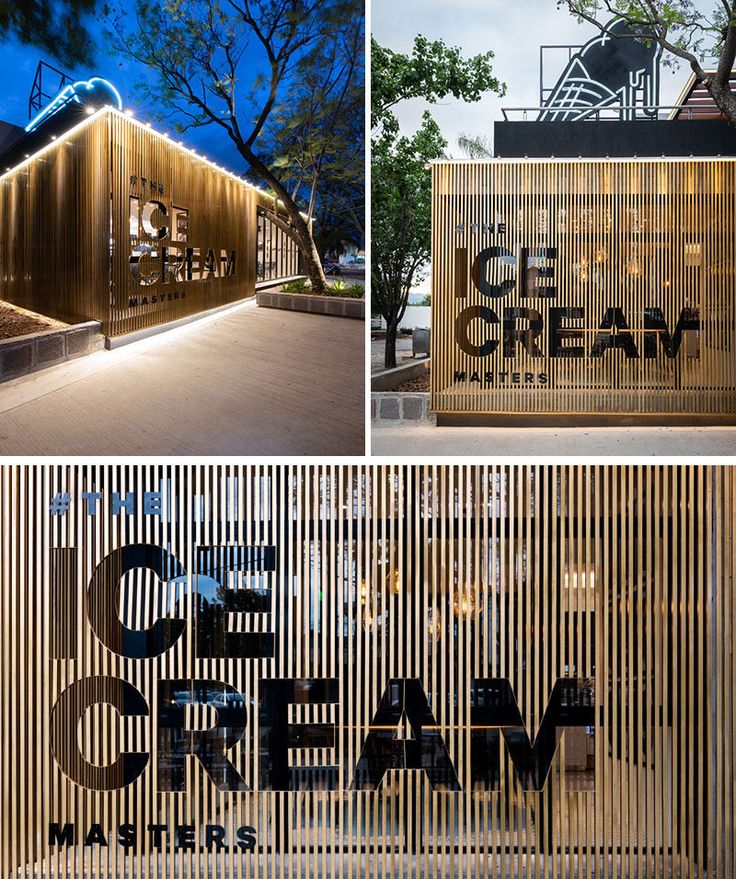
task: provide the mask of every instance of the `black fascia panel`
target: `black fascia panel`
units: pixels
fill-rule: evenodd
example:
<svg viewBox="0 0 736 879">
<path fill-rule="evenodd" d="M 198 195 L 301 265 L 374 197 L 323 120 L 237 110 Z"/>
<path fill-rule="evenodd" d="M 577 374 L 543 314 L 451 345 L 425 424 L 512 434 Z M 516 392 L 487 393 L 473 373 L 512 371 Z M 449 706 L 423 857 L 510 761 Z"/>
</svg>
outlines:
<svg viewBox="0 0 736 879">
<path fill-rule="evenodd" d="M 498 158 L 599 158 L 736 156 L 736 127 L 724 120 L 648 120 L 620 121 L 606 121 L 496 122 L 494 128 L 494 155 Z"/>
</svg>

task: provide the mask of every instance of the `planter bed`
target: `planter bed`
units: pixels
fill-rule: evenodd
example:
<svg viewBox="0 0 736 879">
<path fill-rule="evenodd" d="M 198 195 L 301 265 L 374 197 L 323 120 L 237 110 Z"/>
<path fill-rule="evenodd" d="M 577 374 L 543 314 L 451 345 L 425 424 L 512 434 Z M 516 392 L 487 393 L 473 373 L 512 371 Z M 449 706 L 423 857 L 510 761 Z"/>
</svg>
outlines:
<svg viewBox="0 0 736 879">
<path fill-rule="evenodd" d="M 69 326 L 62 322 L 24 309 L 7 302 L 0 300 L 0 341 Z"/>
<path fill-rule="evenodd" d="M 101 333 L 101 325 L 97 320 L 70 326 L 61 324 L 57 327 L 0 340 L 0 382 L 12 379 L 68 360 L 103 348 L 104 338 Z"/>
<path fill-rule="evenodd" d="M 334 316 L 363 319 L 365 310 L 365 300 L 361 299 L 327 295 L 319 295 L 304 293 L 286 293 L 274 290 L 259 290 L 257 294 L 257 305 L 263 307 L 278 308 L 295 311 L 300 311 Z"/>
</svg>

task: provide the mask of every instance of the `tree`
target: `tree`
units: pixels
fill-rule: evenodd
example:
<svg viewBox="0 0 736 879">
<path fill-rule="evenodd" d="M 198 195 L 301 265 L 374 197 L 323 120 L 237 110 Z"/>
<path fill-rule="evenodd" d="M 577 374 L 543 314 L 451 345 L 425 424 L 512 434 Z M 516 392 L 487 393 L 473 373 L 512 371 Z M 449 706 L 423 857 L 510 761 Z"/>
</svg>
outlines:
<svg viewBox="0 0 736 879">
<path fill-rule="evenodd" d="M 364 38 L 360 0 L 353 0 L 353 14 L 331 41 L 322 41 L 300 64 L 300 70 L 264 130 L 262 152 L 270 154 L 268 164 L 270 169 L 277 172 L 295 200 L 308 204 L 308 212 L 315 217 L 314 237 L 322 260 L 328 250 L 338 250 L 345 240 L 361 244 L 365 233 L 365 135 Z M 315 78 L 315 69 L 323 73 Z"/>
<path fill-rule="evenodd" d="M 372 197 L 371 201 L 372 305 L 385 318 L 387 326 L 384 361 L 386 369 L 396 366 L 395 342 L 399 324 L 404 315 L 412 286 L 421 279 L 430 258 L 431 238 L 431 178 L 427 168 L 428 163 L 444 156 L 447 144 L 429 111 L 424 111 L 421 127 L 411 136 L 401 136 L 394 109 L 400 101 L 420 97 L 430 105 L 450 95 L 459 100 L 476 101 L 487 91 L 504 94 L 505 88 L 492 74 L 492 51 L 464 59 L 460 49 L 446 46 L 441 40 L 431 42 L 417 35 L 411 56 L 396 53 L 372 40 Z"/>
<path fill-rule="evenodd" d="M 634 38 L 611 33 L 606 25 L 614 15 L 626 21 L 642 38 L 659 44 L 670 56 L 669 61 L 677 63 L 676 58 L 687 62 L 725 116 L 732 122 L 736 122 L 736 96 L 730 87 L 730 76 L 736 57 L 736 0 L 718 0 L 709 16 L 697 10 L 692 0 L 669 0 L 663 3 L 650 0 L 558 0 L 558 7 L 564 6 L 580 20 L 588 21 L 601 31 L 619 39 Z M 708 74 L 702 66 L 707 56 L 718 58 L 716 74 Z"/>
<path fill-rule="evenodd" d="M 310 205 L 289 190 L 278 167 L 270 166 L 265 129 L 277 106 L 296 81 L 303 81 L 306 69 L 326 90 L 325 72 L 313 64 L 346 25 L 357 17 L 362 28 L 362 11 L 357 15 L 355 0 L 153 0 L 140 0 L 135 14 L 135 27 L 127 28 L 124 6 L 108 9 L 116 49 L 150 68 L 155 74 L 153 83 L 140 83 L 145 96 L 170 108 L 161 118 L 173 118 L 179 132 L 195 126 L 216 125 L 229 137 L 254 174 L 277 196 L 288 216 L 288 223 L 273 211 L 269 218 L 297 243 L 314 292 L 325 292 L 326 282 L 310 225 L 301 212 Z"/>
<path fill-rule="evenodd" d="M 415 39 L 411 56 L 404 55 L 381 46 L 372 38 L 372 75 L 371 80 L 372 128 L 376 130 L 386 127 L 397 130 L 398 124 L 392 109 L 401 101 L 413 98 L 421 98 L 431 105 L 449 95 L 464 102 L 477 102 L 487 90 L 505 94 L 505 88 L 492 74 L 493 52 L 486 52 L 464 60 L 459 48 L 446 46 L 442 40 L 429 41 L 419 34 Z"/>
<path fill-rule="evenodd" d="M 384 363 L 386 368 L 396 367 L 395 345 L 398 327 L 406 309 L 412 285 L 422 279 L 422 271 L 430 256 L 431 226 L 431 178 L 427 170 L 427 163 L 443 155 L 446 144 L 438 126 L 429 113 L 425 111 L 420 129 L 411 137 L 395 137 L 385 135 L 372 142 L 372 202 L 371 207 L 372 305 L 385 319 L 387 323 Z"/>
<path fill-rule="evenodd" d="M 83 16 L 92 12 L 96 4 L 96 0 L 26 0 L 0 0 L 0 34 L 10 34 L 25 44 L 36 46 L 44 50 L 60 61 L 64 65 L 72 68 L 88 60 L 92 46 L 90 37 L 84 25 Z"/>
<path fill-rule="evenodd" d="M 472 135 L 462 132 L 457 139 L 457 143 L 463 154 L 472 160 L 493 158 L 493 152 L 489 138 L 485 135 Z"/>
</svg>

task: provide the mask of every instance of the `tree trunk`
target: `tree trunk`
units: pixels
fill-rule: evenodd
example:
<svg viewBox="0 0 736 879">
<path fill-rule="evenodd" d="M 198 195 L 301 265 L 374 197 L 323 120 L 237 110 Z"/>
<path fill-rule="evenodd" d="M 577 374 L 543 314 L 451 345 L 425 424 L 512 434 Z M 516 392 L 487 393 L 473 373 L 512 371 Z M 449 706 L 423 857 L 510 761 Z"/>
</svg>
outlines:
<svg viewBox="0 0 736 879">
<path fill-rule="evenodd" d="M 736 124 L 736 99 L 729 88 L 720 84 L 715 79 L 706 84 L 706 86 L 716 104 L 732 124 Z"/>
<path fill-rule="evenodd" d="M 326 292 L 327 284 L 319 253 L 311 233 L 308 233 L 308 238 L 303 243 L 301 250 L 304 270 L 309 278 L 313 292 L 323 294 Z"/>
<path fill-rule="evenodd" d="M 725 34 L 717 70 L 715 75 L 710 83 L 710 94 L 732 125 L 736 123 L 736 100 L 730 86 L 730 79 L 736 57 L 736 28 L 730 20 Z M 735 10 L 731 9 L 731 17 Z"/>
<path fill-rule="evenodd" d="M 398 320 L 394 320 L 387 323 L 384 362 L 384 368 L 389 369 L 396 367 L 396 341 L 398 326 Z"/>
<path fill-rule="evenodd" d="M 253 171 L 269 186 L 273 189 L 289 217 L 293 231 L 293 236 L 299 248 L 303 263 L 303 270 L 310 280 L 314 293 L 325 294 L 327 285 L 321 262 L 308 221 L 304 219 L 297 204 L 281 183 L 258 157 L 254 155 L 248 146 L 240 144 L 239 149 L 240 153 L 249 163 Z"/>
</svg>

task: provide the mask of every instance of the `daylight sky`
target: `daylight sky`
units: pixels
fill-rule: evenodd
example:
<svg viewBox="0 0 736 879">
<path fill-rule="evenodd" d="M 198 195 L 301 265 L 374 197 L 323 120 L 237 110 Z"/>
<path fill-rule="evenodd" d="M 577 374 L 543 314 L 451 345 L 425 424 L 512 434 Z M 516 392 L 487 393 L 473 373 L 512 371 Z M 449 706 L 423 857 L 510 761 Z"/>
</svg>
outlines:
<svg viewBox="0 0 736 879">
<path fill-rule="evenodd" d="M 396 51 L 410 53 L 416 33 L 431 39 L 443 39 L 447 44 L 461 47 L 466 56 L 490 50 L 495 53 L 494 74 L 507 84 L 507 95 L 502 99 L 489 94 L 475 104 L 464 104 L 451 99 L 429 108 L 448 141 L 448 153 L 461 156 L 456 144 L 457 136 L 462 133 L 492 137 L 494 121 L 501 119 L 500 107 L 536 107 L 539 103 L 539 47 L 543 44 L 582 44 L 597 32 L 590 24 L 580 24 L 564 10 L 557 8 L 556 0 L 372 0 L 372 31 L 378 42 Z M 674 73 L 666 67 L 661 68 L 660 104 L 673 104 L 689 75 L 689 67 L 683 66 Z M 427 105 L 419 99 L 401 103 L 398 115 L 403 128 L 410 131 L 417 126 Z M 705 12 L 713 8 L 712 0 L 695 4 Z"/>
</svg>

